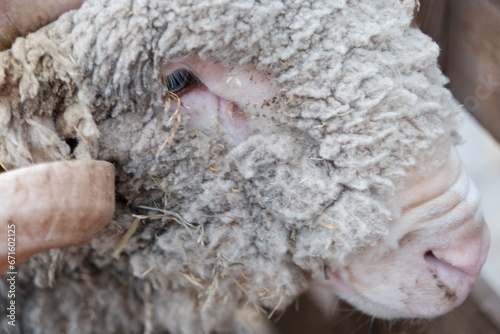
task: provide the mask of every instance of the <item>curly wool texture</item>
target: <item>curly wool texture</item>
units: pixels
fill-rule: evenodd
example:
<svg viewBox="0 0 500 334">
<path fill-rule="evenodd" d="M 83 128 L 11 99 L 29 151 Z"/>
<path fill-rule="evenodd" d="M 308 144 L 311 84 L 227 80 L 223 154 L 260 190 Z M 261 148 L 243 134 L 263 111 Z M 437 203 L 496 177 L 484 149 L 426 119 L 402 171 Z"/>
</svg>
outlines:
<svg viewBox="0 0 500 334">
<path fill-rule="evenodd" d="M 364 246 L 381 243 L 399 209 L 392 206 L 395 191 L 407 168 L 449 136 L 456 137 L 457 110 L 436 63 L 438 48 L 429 38 L 410 26 L 413 1 L 372 0 L 368 1 L 236 1 L 88 0 L 79 10 L 68 13 L 54 23 L 23 39 L 18 39 L 11 49 L 0 54 L 0 161 L 10 169 L 46 161 L 95 158 L 116 163 L 118 204 L 115 219 L 87 245 L 62 251 L 52 251 L 35 257 L 19 268 L 19 287 L 22 309 L 17 311 L 25 330 L 31 333 L 136 333 L 152 322 L 155 332 L 196 333 L 231 330 L 233 311 L 250 302 L 272 309 L 282 309 L 315 278 L 322 277 L 341 264 L 345 256 L 362 251 Z M 267 74 L 279 91 L 272 126 L 261 127 L 261 131 L 236 147 L 230 147 L 191 128 L 185 116 L 174 141 L 156 159 L 155 154 L 170 132 L 163 107 L 160 65 L 194 55 L 224 64 L 246 64 Z M 157 207 L 168 213 L 160 218 L 144 220 L 117 260 L 109 256 L 136 214 L 158 215 L 162 212 L 142 209 L 137 206 Z M 60 262 L 55 281 L 51 281 L 50 263 Z M 0 285 L 0 305 L 7 303 L 4 279 Z M 247 115 L 258 128 L 262 114 Z M 146 317 L 142 312 L 149 304 L 152 315 Z M 0 328 L 12 332 L 4 318 Z M 78 144 L 73 151 L 68 143 L 76 139 Z"/>
</svg>

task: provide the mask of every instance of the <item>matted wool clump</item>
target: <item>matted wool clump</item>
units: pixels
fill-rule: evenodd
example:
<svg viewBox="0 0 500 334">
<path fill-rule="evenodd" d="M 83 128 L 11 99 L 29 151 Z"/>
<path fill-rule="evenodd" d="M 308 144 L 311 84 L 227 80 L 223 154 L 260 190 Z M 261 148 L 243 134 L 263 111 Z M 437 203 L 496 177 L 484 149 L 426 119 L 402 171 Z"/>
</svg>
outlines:
<svg viewBox="0 0 500 334">
<path fill-rule="evenodd" d="M 395 188 L 409 166 L 450 135 L 455 137 L 457 111 L 436 63 L 438 47 L 426 36 L 410 26 L 414 2 L 385 0 L 355 1 L 283 1 L 87 0 L 83 6 L 25 38 L 18 39 L 10 50 L 0 53 L 0 161 L 9 169 L 49 161 L 72 159 L 99 159 L 113 162 L 116 166 L 117 206 L 115 217 L 88 245 L 38 255 L 19 267 L 18 284 L 21 326 L 14 329 L 21 333 L 138 333 L 145 328 L 144 308 L 150 311 L 149 321 L 157 332 L 190 333 L 231 330 L 233 311 L 251 303 L 270 310 L 283 309 L 316 278 L 325 276 L 325 268 L 339 266 L 346 257 L 380 241 L 389 229 Z M 242 64 L 266 74 L 277 89 L 271 121 L 260 121 L 262 114 L 246 115 L 260 131 L 234 147 L 190 127 L 184 116 L 171 141 L 157 156 L 160 147 L 173 132 L 163 108 L 165 93 L 160 70 L 162 64 L 193 56 L 228 66 Z M 137 231 L 116 250 L 117 244 L 135 220 Z M 0 304 L 4 308 L 7 302 L 1 281 Z"/>
</svg>

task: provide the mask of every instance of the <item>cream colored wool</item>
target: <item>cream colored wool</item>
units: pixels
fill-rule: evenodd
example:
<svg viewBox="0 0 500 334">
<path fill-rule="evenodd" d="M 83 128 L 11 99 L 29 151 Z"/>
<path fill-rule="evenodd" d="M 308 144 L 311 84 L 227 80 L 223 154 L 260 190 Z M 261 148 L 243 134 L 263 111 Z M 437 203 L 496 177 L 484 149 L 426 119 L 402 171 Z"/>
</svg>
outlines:
<svg viewBox="0 0 500 334">
<path fill-rule="evenodd" d="M 446 80 L 435 63 L 439 48 L 418 30 L 409 27 L 414 1 L 374 0 L 358 1 L 250 0 L 87 0 L 81 9 L 65 14 L 58 21 L 24 38 L 18 39 L 10 50 L 0 53 L 0 161 L 10 169 L 46 161 L 89 158 L 113 161 L 117 169 L 117 208 L 115 219 L 87 245 L 62 251 L 52 251 L 32 258 L 18 269 L 19 308 L 17 315 L 23 325 L 12 329 L 2 317 L 0 328 L 3 333 L 140 333 L 147 322 L 154 324 L 154 333 L 207 333 L 213 330 L 233 332 L 232 312 L 249 302 L 269 309 L 283 309 L 316 278 L 322 277 L 340 264 L 346 255 L 361 252 L 364 246 L 377 244 L 390 228 L 394 193 L 407 168 L 450 135 L 456 138 L 457 109 L 444 85 Z M 272 126 L 264 126 L 257 115 L 247 115 L 261 131 L 234 149 L 189 127 L 185 116 L 173 142 L 155 159 L 155 153 L 169 134 L 163 109 L 160 65 L 194 55 L 228 65 L 245 64 L 268 74 L 279 91 Z M 144 220 L 117 260 L 110 255 L 133 219 L 132 214 L 160 214 L 137 206 L 155 207 L 177 213 L 190 227 L 171 217 Z M 53 283 L 49 279 L 49 266 L 56 255 L 60 262 Z M 0 304 L 3 309 L 7 303 L 5 280 L 0 281 Z M 153 317 L 144 318 L 144 311 L 152 306 Z M 76 139 L 78 144 L 72 152 L 69 144 Z"/>
</svg>

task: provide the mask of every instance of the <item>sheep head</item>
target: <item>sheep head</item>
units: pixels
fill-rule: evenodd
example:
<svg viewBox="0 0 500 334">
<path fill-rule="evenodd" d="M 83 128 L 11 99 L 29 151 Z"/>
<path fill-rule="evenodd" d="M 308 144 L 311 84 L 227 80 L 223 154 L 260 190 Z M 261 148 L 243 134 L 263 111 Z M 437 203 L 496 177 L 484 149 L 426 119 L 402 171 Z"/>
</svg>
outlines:
<svg viewBox="0 0 500 334">
<path fill-rule="evenodd" d="M 154 322 L 174 332 L 189 333 L 223 328 L 234 310 L 249 302 L 275 310 L 283 307 L 314 283 L 329 286 L 362 310 L 381 317 L 433 317 L 454 308 L 465 298 L 484 261 L 488 245 L 488 234 L 479 210 L 477 196 L 451 146 L 457 143 L 458 107 L 443 85 L 447 82 L 436 65 L 438 49 L 423 33 L 409 27 L 414 1 L 377 0 L 368 2 L 238 1 L 100 1 L 87 1 L 84 6 L 25 39 L 17 41 L 11 50 L 1 54 L 0 85 L 11 87 L 0 101 L 0 149 L 2 162 L 13 168 L 49 160 L 95 158 L 113 162 L 117 170 L 116 186 L 117 208 L 113 224 L 109 224 L 86 246 L 66 251 L 66 264 L 60 269 L 58 289 L 66 295 L 56 313 L 63 314 L 63 306 L 78 302 L 82 289 L 98 290 L 114 274 L 126 276 L 137 297 L 130 297 L 121 290 L 100 307 L 118 307 L 126 314 L 146 296 L 155 306 Z M 132 332 L 141 327 L 139 318 L 106 320 L 98 313 L 92 326 Z M 124 231 L 135 219 L 136 232 L 115 258 L 109 257 Z M 47 254 L 26 264 L 26 271 L 35 276 L 51 261 Z M 40 278 L 39 293 L 28 297 L 34 306 L 53 301 Z M 67 323 L 84 333 L 93 331 L 81 316 L 67 316 Z M 70 272 L 75 268 L 93 278 L 90 289 Z M 30 316 L 57 327 L 45 314 L 33 311 Z M 152 285 L 157 293 L 147 295 Z"/>
</svg>

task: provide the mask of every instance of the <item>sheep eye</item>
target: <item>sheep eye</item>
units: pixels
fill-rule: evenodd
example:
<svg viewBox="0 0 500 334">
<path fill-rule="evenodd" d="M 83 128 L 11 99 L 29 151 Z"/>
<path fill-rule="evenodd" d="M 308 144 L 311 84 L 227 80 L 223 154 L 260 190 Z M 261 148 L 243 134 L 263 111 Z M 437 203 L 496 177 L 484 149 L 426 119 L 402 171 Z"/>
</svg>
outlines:
<svg viewBox="0 0 500 334">
<path fill-rule="evenodd" d="M 173 93 L 177 93 L 187 88 L 192 85 L 196 81 L 196 77 L 190 71 L 185 69 L 181 69 L 163 78 L 165 87 L 166 86 L 167 90 Z"/>
</svg>

